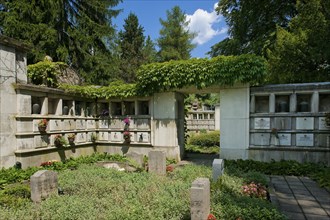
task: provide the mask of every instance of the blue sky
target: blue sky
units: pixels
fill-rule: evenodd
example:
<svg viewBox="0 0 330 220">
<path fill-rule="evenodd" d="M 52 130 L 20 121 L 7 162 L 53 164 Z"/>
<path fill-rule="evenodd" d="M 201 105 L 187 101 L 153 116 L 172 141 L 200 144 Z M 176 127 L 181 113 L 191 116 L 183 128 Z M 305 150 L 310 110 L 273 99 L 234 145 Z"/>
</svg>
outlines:
<svg viewBox="0 0 330 220">
<path fill-rule="evenodd" d="M 223 16 L 217 15 L 214 10 L 215 4 L 219 1 L 215 0 L 124 0 L 115 8 L 123 10 L 113 22 L 117 27 L 118 32 L 123 28 L 124 21 L 130 12 L 134 13 L 139 18 L 139 23 L 144 29 L 144 36 L 150 36 L 154 42 L 159 36 L 159 31 L 162 27 L 159 20 L 161 18 L 166 21 L 166 11 L 171 10 L 174 6 L 178 5 L 190 21 L 189 29 L 198 34 L 193 41 L 197 46 L 191 53 L 192 57 L 199 57 L 197 58 L 208 57 L 204 54 L 209 51 L 211 46 L 225 38 L 227 35 L 227 28 Z"/>
</svg>

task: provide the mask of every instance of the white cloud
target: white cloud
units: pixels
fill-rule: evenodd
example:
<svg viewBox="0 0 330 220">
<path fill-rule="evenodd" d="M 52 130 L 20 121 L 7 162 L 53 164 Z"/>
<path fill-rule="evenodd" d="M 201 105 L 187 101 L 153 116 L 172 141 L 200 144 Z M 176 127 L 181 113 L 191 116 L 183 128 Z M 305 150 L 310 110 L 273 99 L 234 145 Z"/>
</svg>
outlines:
<svg viewBox="0 0 330 220">
<path fill-rule="evenodd" d="M 217 14 L 215 10 L 216 6 L 217 8 L 217 3 L 215 3 L 212 13 L 202 9 L 198 9 L 191 15 L 186 15 L 186 18 L 189 23 L 188 27 L 190 32 L 192 32 L 196 33 L 196 37 L 193 39 L 193 43 L 198 43 L 196 44 L 201 45 L 212 39 L 214 37 L 218 35 L 227 33 L 227 27 L 217 28 L 213 27 L 221 22 L 222 16 Z"/>
</svg>

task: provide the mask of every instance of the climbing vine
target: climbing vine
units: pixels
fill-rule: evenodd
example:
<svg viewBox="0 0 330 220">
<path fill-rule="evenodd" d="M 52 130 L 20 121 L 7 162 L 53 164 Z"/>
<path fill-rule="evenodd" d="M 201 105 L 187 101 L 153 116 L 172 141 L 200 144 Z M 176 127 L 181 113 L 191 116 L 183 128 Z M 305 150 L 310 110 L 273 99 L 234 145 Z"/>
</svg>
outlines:
<svg viewBox="0 0 330 220">
<path fill-rule="evenodd" d="M 137 84 L 128 84 L 121 82 L 113 82 L 106 86 L 95 86 L 61 85 L 59 87 L 67 92 L 90 98 L 104 98 L 119 97 L 123 98 L 137 96 L 150 95 L 154 93 L 168 91 L 192 86 L 201 89 L 213 85 L 233 85 L 237 83 L 249 83 L 253 85 L 261 84 L 265 78 L 266 70 L 265 60 L 259 56 L 248 54 L 250 55 L 230 56 L 221 56 L 210 59 L 196 59 L 177 61 L 172 61 L 161 63 L 154 63 L 142 66 L 138 71 L 137 80 Z M 29 67 L 29 74 L 36 75 L 40 74 L 44 78 L 50 76 L 49 72 L 52 67 L 54 72 L 54 66 L 47 63 L 42 65 L 38 63 Z M 39 70 L 35 70 L 38 64 L 42 68 Z"/>
</svg>

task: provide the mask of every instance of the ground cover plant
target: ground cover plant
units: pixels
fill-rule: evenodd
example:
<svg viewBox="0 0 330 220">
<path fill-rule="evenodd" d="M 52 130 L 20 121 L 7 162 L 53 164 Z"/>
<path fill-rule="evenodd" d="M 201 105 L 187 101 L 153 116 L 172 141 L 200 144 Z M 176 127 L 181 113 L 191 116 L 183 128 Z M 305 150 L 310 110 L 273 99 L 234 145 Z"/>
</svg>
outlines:
<svg viewBox="0 0 330 220">
<path fill-rule="evenodd" d="M 92 156 L 68 160 L 64 163 L 55 161 L 48 161 L 44 163 L 42 169 L 48 169 L 59 170 L 59 183 L 65 195 L 54 196 L 36 205 L 30 202 L 26 184 L 15 183 L 17 189 L 9 188 L 10 184 L 6 185 L 0 192 L 0 198 L 4 195 L 11 196 L 12 201 L 0 205 L 0 219 L 190 219 L 189 190 L 193 181 L 198 177 L 211 177 L 211 168 L 197 165 L 175 166 L 169 169 L 166 176 L 158 176 L 143 171 L 131 173 L 122 172 L 97 166 L 94 162 L 106 159 L 110 160 L 115 159 L 126 161 L 124 157 L 118 155 L 96 154 Z M 252 181 L 264 183 L 266 179 L 264 175 L 256 172 L 247 174 L 243 177 L 238 177 L 237 172 L 232 175 L 228 172 L 219 180 L 211 185 L 211 213 L 218 219 L 285 219 L 267 200 L 244 195 L 242 188 L 248 181 Z M 20 202 L 14 204 L 15 199 Z M 167 164 L 174 163 L 169 160 Z"/>
<path fill-rule="evenodd" d="M 220 135 L 220 131 L 211 131 L 209 132 L 202 132 L 198 134 L 190 134 L 187 143 L 185 147 L 186 152 L 194 153 L 215 154 L 219 153 L 220 149 L 220 138 L 219 140 Z"/>
</svg>

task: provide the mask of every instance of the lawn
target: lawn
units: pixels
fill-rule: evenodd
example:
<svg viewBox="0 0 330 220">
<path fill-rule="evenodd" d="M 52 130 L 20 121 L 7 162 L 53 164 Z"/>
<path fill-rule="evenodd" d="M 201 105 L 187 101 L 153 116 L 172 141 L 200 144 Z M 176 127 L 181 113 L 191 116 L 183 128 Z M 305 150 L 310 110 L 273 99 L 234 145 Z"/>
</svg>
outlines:
<svg viewBox="0 0 330 220">
<path fill-rule="evenodd" d="M 211 168 L 206 166 L 188 165 L 177 167 L 165 176 L 158 176 L 144 171 L 131 173 L 102 168 L 93 163 L 77 165 L 77 169 L 59 169 L 59 184 L 65 195 L 54 196 L 43 201 L 39 204 L 32 204 L 28 198 L 23 198 L 25 194 L 19 190 L 15 193 L 5 193 L 9 185 L 0 193 L 5 196 L 14 198 L 13 203 L 0 203 L 0 219 L 160 219 L 190 219 L 190 197 L 189 190 L 193 181 L 199 177 L 211 178 Z M 211 213 L 215 215 L 216 219 L 286 219 L 272 205 L 269 201 L 259 198 L 253 198 L 242 194 L 242 187 L 247 179 L 262 182 L 267 180 L 262 174 L 254 172 L 240 176 L 236 172 L 235 176 L 228 173 L 222 176 L 218 181 L 211 184 Z"/>
</svg>

